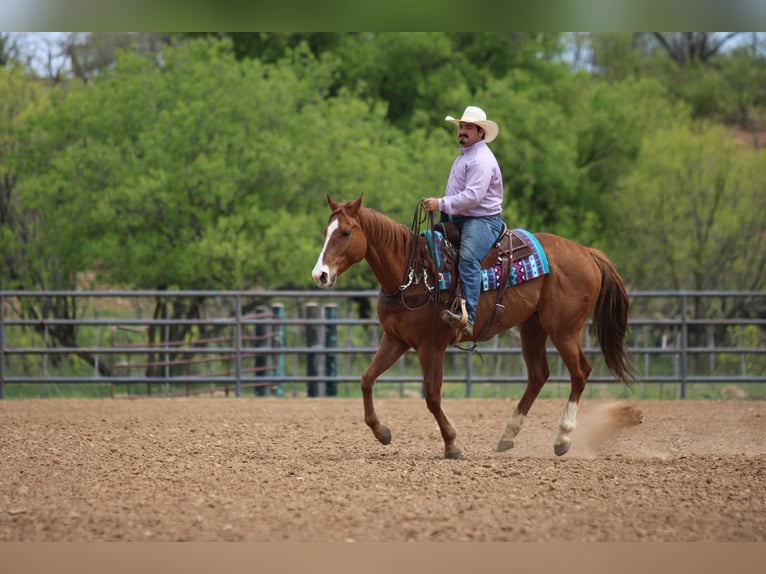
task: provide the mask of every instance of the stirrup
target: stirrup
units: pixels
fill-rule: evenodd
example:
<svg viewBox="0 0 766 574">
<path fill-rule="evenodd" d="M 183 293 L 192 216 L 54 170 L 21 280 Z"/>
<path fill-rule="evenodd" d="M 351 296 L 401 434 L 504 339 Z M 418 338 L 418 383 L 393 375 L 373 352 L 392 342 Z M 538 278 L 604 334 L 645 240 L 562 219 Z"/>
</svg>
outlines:
<svg viewBox="0 0 766 574">
<path fill-rule="evenodd" d="M 464 341 L 462 339 L 473 337 L 473 328 L 470 323 L 466 323 L 466 325 L 458 329 L 455 336 L 450 343 L 452 345 L 456 345 Z"/>
<path fill-rule="evenodd" d="M 453 302 L 450 310 L 443 310 L 440 315 L 442 320 L 451 326 L 460 329 L 466 325 L 468 321 L 466 306 L 465 301 L 462 297 L 456 297 Z"/>
</svg>

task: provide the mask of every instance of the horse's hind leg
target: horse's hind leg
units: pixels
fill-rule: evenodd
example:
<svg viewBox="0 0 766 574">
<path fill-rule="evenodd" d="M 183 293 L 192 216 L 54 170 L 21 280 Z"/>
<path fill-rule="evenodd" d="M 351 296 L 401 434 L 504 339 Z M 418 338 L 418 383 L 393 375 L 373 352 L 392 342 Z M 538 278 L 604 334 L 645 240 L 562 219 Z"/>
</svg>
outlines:
<svg viewBox="0 0 766 574">
<path fill-rule="evenodd" d="M 521 336 L 521 343 L 522 353 L 527 369 L 528 376 L 526 389 L 515 410 L 509 420 L 497 446 L 497 452 L 508 450 L 514 446 L 514 438 L 518 434 L 525 419 L 531 407 L 550 374 L 546 347 L 547 335 L 541 326 L 536 314 L 518 326 Z"/>
<path fill-rule="evenodd" d="M 444 456 L 449 459 L 458 459 L 462 456 L 456 445 L 457 433 L 447 418 L 441 407 L 441 390 L 443 379 L 443 367 L 444 351 L 433 350 L 427 345 L 419 350 L 419 359 L 424 377 L 425 392 L 427 407 L 434 417 L 439 427 L 445 445 Z"/>
<path fill-rule="evenodd" d="M 375 436 L 383 445 L 390 444 L 392 436 L 389 428 L 381 424 L 374 408 L 373 399 L 373 388 L 378 377 L 392 366 L 410 347 L 399 339 L 384 332 L 377 351 L 371 363 L 362 375 L 361 382 L 361 387 L 363 398 L 365 422 L 370 428 Z"/>
<path fill-rule="evenodd" d="M 570 374 L 571 388 L 567 404 L 559 420 L 558 432 L 554 442 L 554 453 L 559 456 L 566 454 L 570 448 L 571 442 L 570 436 L 576 425 L 577 410 L 579 402 L 592 368 L 580 345 L 580 333 L 570 334 L 560 340 L 552 335 L 551 338 L 568 370 Z"/>
</svg>

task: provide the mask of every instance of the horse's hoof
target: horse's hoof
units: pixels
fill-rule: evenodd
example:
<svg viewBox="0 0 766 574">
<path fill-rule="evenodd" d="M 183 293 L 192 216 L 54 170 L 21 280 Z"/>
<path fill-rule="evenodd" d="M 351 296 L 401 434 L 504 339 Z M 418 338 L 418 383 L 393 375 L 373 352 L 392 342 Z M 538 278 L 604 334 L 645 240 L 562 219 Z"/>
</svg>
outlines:
<svg viewBox="0 0 766 574">
<path fill-rule="evenodd" d="M 502 452 L 510 449 L 513 448 L 514 444 L 513 440 L 503 439 L 501 439 L 498 443 L 496 450 L 498 452 Z"/>
<path fill-rule="evenodd" d="M 555 455 L 560 456 L 564 455 L 565 454 L 569 451 L 571 443 L 569 442 L 563 442 L 565 443 L 558 444 L 554 444 L 554 451 Z"/>
<path fill-rule="evenodd" d="M 445 452 L 445 459 L 448 459 L 457 460 L 462 458 L 462 454 L 458 449 L 457 451 L 449 452 Z"/>
<path fill-rule="evenodd" d="M 388 427 L 383 427 L 381 435 L 377 437 L 380 443 L 387 445 L 391 443 L 392 437 L 392 433 Z"/>
</svg>

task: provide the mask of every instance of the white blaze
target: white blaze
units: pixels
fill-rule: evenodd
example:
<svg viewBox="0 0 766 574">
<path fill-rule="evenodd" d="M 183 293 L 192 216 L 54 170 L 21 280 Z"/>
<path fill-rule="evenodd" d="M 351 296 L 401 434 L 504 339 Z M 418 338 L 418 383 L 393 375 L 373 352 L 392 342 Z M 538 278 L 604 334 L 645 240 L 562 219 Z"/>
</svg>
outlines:
<svg viewBox="0 0 766 574">
<path fill-rule="evenodd" d="M 312 277 L 318 285 L 321 285 L 320 280 L 322 273 L 325 273 L 328 277 L 331 276 L 330 270 L 326 264 L 324 264 L 324 257 L 327 246 L 333 234 L 338 228 L 338 223 L 337 219 L 333 219 L 329 224 L 327 228 L 326 237 L 322 250 L 319 255 L 312 272 Z"/>
</svg>

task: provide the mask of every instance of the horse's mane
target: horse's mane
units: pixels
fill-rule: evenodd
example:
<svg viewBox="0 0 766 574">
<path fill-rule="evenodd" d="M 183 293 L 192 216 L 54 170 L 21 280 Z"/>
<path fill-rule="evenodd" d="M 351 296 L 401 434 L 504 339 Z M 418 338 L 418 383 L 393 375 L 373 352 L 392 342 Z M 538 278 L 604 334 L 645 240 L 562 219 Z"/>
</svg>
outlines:
<svg viewBox="0 0 766 574">
<path fill-rule="evenodd" d="M 395 253 L 399 252 L 404 253 L 410 247 L 413 234 L 409 227 L 393 220 L 385 215 L 371 208 L 361 207 L 358 213 L 358 218 L 360 223 L 368 237 L 374 243 L 387 251 Z"/>
</svg>

